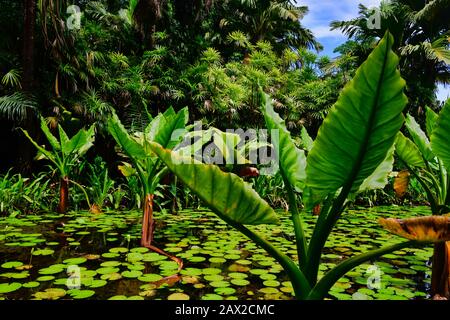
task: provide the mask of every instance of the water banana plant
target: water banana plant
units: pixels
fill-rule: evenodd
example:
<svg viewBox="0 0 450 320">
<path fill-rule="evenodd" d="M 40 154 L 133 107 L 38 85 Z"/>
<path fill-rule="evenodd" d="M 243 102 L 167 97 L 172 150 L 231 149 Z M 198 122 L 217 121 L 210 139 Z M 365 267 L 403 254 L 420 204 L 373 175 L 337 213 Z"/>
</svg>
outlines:
<svg viewBox="0 0 450 320">
<path fill-rule="evenodd" d="M 406 121 L 406 127 L 411 139 L 399 132 L 396 141 L 396 153 L 403 167 L 418 181 L 425 191 L 429 202 L 434 219 L 448 220 L 441 226 L 449 232 L 450 224 L 450 217 L 442 218 L 436 217 L 450 212 L 450 163 L 450 99 L 448 99 L 439 115 L 429 108 L 426 109 L 426 130 L 424 131 L 412 116 L 408 115 Z M 450 298 L 450 242 L 444 242 L 441 237 L 434 245 L 431 288 L 432 294 Z M 438 231 L 438 227 L 423 223 L 423 229 L 432 228 L 434 232 Z M 428 234 L 428 229 L 422 231 Z"/>
<path fill-rule="evenodd" d="M 357 193 L 368 189 L 381 188 L 386 184 L 393 164 L 394 143 L 397 135 L 404 122 L 403 110 L 408 100 L 403 92 L 405 84 L 398 70 L 398 58 L 391 49 L 395 40 L 388 32 L 358 70 L 353 80 L 344 88 L 337 102 L 327 116 L 313 144 L 305 142 L 310 148 L 307 157 L 304 150 L 297 148 L 284 122 L 274 110 L 268 95 L 261 94 L 261 105 L 268 129 L 277 130 L 278 139 L 271 139 L 279 155 L 279 167 L 289 195 L 289 201 L 296 241 L 298 261 L 294 261 L 246 225 L 276 224 L 278 220 L 276 213 L 251 187 L 235 174 L 224 172 L 216 166 L 202 163 L 179 155 L 156 143 L 151 143 L 150 147 L 176 176 L 222 219 L 248 237 L 277 260 L 284 269 L 293 284 L 295 295 L 298 299 L 323 299 L 334 284 L 349 271 L 360 264 L 396 250 L 415 245 L 416 241 L 405 241 L 354 256 L 344 261 L 318 279 L 319 264 L 326 241 L 347 205 Z M 312 235 L 308 238 L 305 233 L 299 204 L 295 195 L 299 192 L 303 193 L 304 210 L 309 210 L 319 204 L 321 209 Z"/>
<path fill-rule="evenodd" d="M 153 203 L 155 191 L 164 175 L 168 173 L 168 169 L 154 153 L 150 147 L 150 143 L 155 142 L 169 150 L 176 146 L 185 132 L 184 130 L 188 120 L 188 111 L 186 107 L 177 113 L 173 108 L 169 108 L 164 113 L 154 117 L 143 132 L 137 132 L 132 135 L 129 134 L 120 121 L 117 115 L 113 115 L 108 122 L 108 129 L 109 131 L 128 158 L 131 164 L 119 167 L 124 175 L 128 175 L 137 174 L 141 183 L 144 202 L 143 207 L 143 216 L 141 240 L 141 245 L 168 256 L 179 263 L 181 268 L 182 263 L 180 259 L 171 256 L 160 249 L 152 245 L 154 233 L 154 228 Z"/>
<path fill-rule="evenodd" d="M 41 116 L 40 121 L 40 126 L 50 145 L 53 150 L 48 150 L 38 144 L 29 134 L 26 130 L 21 129 L 25 135 L 36 148 L 38 151 L 38 159 L 45 159 L 49 160 L 54 168 L 59 172 L 60 178 L 60 192 L 59 204 L 57 210 L 60 213 L 64 213 L 67 211 L 69 203 L 69 183 L 71 182 L 80 187 L 82 187 L 75 182 L 70 180 L 71 173 L 73 168 L 77 162 L 93 145 L 94 139 L 94 126 L 91 126 L 88 130 L 84 129 L 80 130 L 70 139 L 60 124 L 58 128 L 59 137 L 58 138 L 53 135 L 48 127 L 45 119 Z"/>
</svg>

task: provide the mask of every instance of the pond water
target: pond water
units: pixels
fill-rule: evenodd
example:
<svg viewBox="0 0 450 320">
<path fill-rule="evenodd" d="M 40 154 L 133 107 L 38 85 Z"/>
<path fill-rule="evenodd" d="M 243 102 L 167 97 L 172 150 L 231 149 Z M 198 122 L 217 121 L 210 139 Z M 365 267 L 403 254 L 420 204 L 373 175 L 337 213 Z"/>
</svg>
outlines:
<svg viewBox="0 0 450 320">
<path fill-rule="evenodd" d="M 52 213 L 26 216 L 18 218 L 0 218 L 0 299 L 177 299 L 228 300 L 263 299 L 294 299 L 291 284 L 279 264 L 240 233 L 230 228 L 209 211 L 185 211 L 175 214 L 156 212 L 157 226 L 154 245 L 183 259 L 184 265 L 179 281 L 162 281 L 177 273 L 177 264 L 165 257 L 139 246 L 141 212 L 110 212 L 95 216 L 86 212 L 70 213 L 65 216 Z M 432 247 L 404 249 L 353 269 L 333 287 L 327 299 L 427 299 L 430 280 Z M 377 219 L 381 217 L 408 217 L 430 214 L 427 207 L 393 207 L 361 208 L 349 210 L 342 217 L 328 242 L 324 253 L 319 276 L 347 257 L 375 248 L 401 241 L 398 237 L 388 233 L 378 226 Z M 252 227 L 289 255 L 294 258 L 296 253 L 293 230 L 287 213 L 279 212 L 281 223 L 273 226 L 269 225 Z M 310 235 L 316 217 L 305 216 L 306 233 Z"/>
</svg>

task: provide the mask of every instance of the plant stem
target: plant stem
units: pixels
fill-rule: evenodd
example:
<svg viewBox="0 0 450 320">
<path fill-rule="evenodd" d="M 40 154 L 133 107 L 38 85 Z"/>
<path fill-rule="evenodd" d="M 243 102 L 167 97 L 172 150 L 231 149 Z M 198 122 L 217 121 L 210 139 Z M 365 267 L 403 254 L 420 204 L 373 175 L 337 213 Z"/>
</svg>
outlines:
<svg viewBox="0 0 450 320">
<path fill-rule="evenodd" d="M 221 216 L 227 223 L 238 230 L 249 238 L 259 246 L 265 250 L 274 258 L 278 261 L 288 275 L 291 281 L 297 299 L 305 299 L 308 295 L 311 288 L 304 274 L 298 267 L 291 259 L 281 252 L 270 243 L 259 235 L 255 233 L 243 225 L 226 218 L 225 216 Z"/>
<path fill-rule="evenodd" d="M 350 189 L 351 185 L 348 189 L 344 188 L 334 202 L 329 213 L 325 216 L 323 221 L 320 226 L 317 226 L 319 231 L 315 233 L 315 237 L 311 239 L 309 247 L 308 256 L 308 263 L 306 275 L 311 286 L 314 286 L 317 281 L 317 278 L 322 251 L 329 236 L 335 224 L 343 210 L 344 204 Z M 323 214 L 327 214 L 324 211 Z"/>
<path fill-rule="evenodd" d="M 412 246 L 417 245 L 417 242 L 413 241 L 406 241 L 408 242 L 403 242 L 386 247 L 371 251 L 355 256 L 344 261 L 328 272 L 314 287 L 311 291 L 306 300 L 320 300 L 324 298 L 334 284 L 343 276 L 352 269 L 357 266 L 369 260 L 377 258 L 385 254 L 401 249 Z"/>
<path fill-rule="evenodd" d="M 298 211 L 297 201 L 294 192 L 290 183 L 285 178 L 284 174 L 282 174 L 285 185 L 288 193 L 289 201 L 289 205 L 293 223 L 296 240 L 297 253 L 299 266 L 301 270 L 305 270 L 305 266 L 308 260 L 307 257 L 307 245 L 303 227 L 301 219 L 299 209 Z"/>
</svg>

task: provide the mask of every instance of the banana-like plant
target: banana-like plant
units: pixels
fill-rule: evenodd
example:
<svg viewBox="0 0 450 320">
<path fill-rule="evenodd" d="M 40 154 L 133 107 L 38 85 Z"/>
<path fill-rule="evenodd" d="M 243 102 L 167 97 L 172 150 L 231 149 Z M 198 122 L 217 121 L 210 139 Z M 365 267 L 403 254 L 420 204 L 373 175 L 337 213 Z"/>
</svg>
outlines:
<svg viewBox="0 0 450 320">
<path fill-rule="evenodd" d="M 166 167 L 153 152 L 150 146 L 150 142 L 155 142 L 167 149 L 173 149 L 179 142 L 184 133 L 185 128 L 188 120 L 188 111 L 187 107 L 176 113 L 172 107 L 152 119 L 143 132 L 138 132 L 133 135 L 129 134 L 120 121 L 117 115 L 114 114 L 108 121 L 108 129 L 110 133 L 130 160 L 131 164 L 118 167 L 125 176 L 137 174 L 141 183 L 144 201 L 143 208 L 143 215 L 141 245 L 168 256 L 181 264 L 181 260 L 171 256 L 152 245 L 154 230 L 153 203 L 155 191 L 159 184 L 161 179 L 168 171 Z"/>
<path fill-rule="evenodd" d="M 450 98 L 444 106 L 440 114 L 436 114 L 432 109 L 426 108 L 426 131 L 422 130 L 420 126 L 412 116 L 408 115 L 406 121 L 406 127 L 412 139 L 405 137 L 402 133 L 398 133 L 396 144 L 396 152 L 401 163 L 411 175 L 415 177 L 425 191 L 430 205 L 433 216 L 446 214 L 450 212 L 450 139 L 449 135 L 450 131 Z M 445 297 L 450 298 L 450 282 L 449 278 L 450 266 L 450 242 L 436 242 L 434 245 L 434 252 L 432 266 L 432 274 L 431 287 L 432 295 L 439 295 Z"/>
<path fill-rule="evenodd" d="M 59 204 L 57 210 L 60 213 L 64 213 L 67 211 L 69 203 L 69 181 L 80 187 L 82 187 L 75 182 L 70 180 L 71 173 L 73 168 L 81 157 L 93 146 L 93 142 L 95 138 L 94 133 L 94 126 L 91 126 L 88 130 L 84 129 L 79 130 L 71 139 L 59 124 L 58 126 L 59 136 L 58 138 L 53 135 L 48 127 L 45 119 L 41 116 L 40 125 L 42 131 L 46 137 L 52 149 L 51 151 L 46 149 L 38 144 L 29 134 L 26 130 L 21 129 L 25 135 L 36 148 L 38 151 L 38 159 L 46 159 L 50 161 L 52 165 L 58 172 L 60 176 L 60 192 Z"/>
<path fill-rule="evenodd" d="M 393 148 L 396 136 L 404 121 L 402 112 L 408 100 L 403 92 L 405 84 L 398 70 L 398 58 L 392 51 L 393 37 L 388 32 L 358 70 L 353 80 L 345 87 L 338 100 L 327 116 L 307 157 L 304 151 L 296 147 L 282 119 L 274 112 L 272 104 L 266 95 L 260 95 L 267 127 L 278 132 L 279 139 L 271 139 L 279 154 L 279 165 L 288 194 L 298 253 L 298 263 L 291 259 L 260 235 L 249 229 L 245 225 L 275 224 L 278 220 L 275 212 L 249 185 L 236 175 L 222 171 L 216 166 L 199 163 L 170 151 L 153 142 L 150 147 L 175 175 L 221 218 L 248 237 L 274 257 L 284 269 L 293 284 L 295 295 L 298 299 L 323 299 L 334 284 L 351 269 L 365 262 L 396 250 L 415 245 L 416 241 L 404 241 L 349 258 L 335 267 L 318 280 L 318 273 L 321 255 L 326 242 L 336 223 L 355 194 L 364 190 L 383 187 L 393 166 Z M 295 191 L 302 192 L 306 209 L 311 209 L 322 202 L 320 214 L 311 237 L 306 238 Z"/>
</svg>

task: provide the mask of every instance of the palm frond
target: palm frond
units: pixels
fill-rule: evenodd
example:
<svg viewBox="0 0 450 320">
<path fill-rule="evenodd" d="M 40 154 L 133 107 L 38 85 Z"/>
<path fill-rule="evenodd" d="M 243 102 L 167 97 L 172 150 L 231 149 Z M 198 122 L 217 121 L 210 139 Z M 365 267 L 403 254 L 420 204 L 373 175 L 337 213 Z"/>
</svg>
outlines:
<svg viewBox="0 0 450 320">
<path fill-rule="evenodd" d="M 36 114 L 38 110 L 36 101 L 31 97 L 23 93 L 19 92 L 14 93 L 6 96 L 0 97 L 0 115 L 12 121 L 16 121 L 21 122 L 25 120 L 32 114 Z"/>
</svg>

